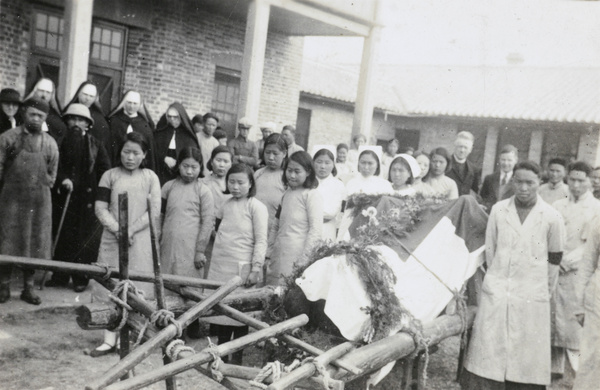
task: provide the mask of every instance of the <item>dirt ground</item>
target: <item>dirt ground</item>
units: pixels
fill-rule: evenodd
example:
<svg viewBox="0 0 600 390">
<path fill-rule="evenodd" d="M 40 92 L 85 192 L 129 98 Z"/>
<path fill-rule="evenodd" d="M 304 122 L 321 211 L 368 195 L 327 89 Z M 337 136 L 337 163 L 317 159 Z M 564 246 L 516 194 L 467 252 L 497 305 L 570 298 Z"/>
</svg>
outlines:
<svg viewBox="0 0 600 390">
<path fill-rule="evenodd" d="M 34 390 L 83 389 L 89 381 L 99 376 L 118 361 L 118 356 L 114 354 L 94 359 L 83 353 L 98 345 L 102 337 L 101 331 L 86 331 L 79 328 L 75 320 L 76 316 L 73 308 L 54 308 L 32 312 L 0 314 L 0 390 Z M 427 389 L 460 389 L 455 380 L 459 341 L 456 336 L 441 343 L 438 351 L 431 355 L 429 363 Z M 192 370 L 177 376 L 178 389 L 199 389 L 197 382 L 197 373 Z M 399 389 L 400 369 L 396 369 L 374 389 L 386 390 Z M 156 352 L 135 369 L 138 373 L 152 370 L 162 365 L 161 356 Z M 245 351 L 244 365 L 262 366 L 262 350 L 253 348 Z M 553 385 L 550 390 L 568 390 L 572 381 L 572 375 Z M 187 344 L 198 350 L 206 346 L 207 340 L 186 340 Z M 365 389 L 361 382 L 347 385 L 347 389 Z M 164 383 L 159 382 L 148 389 L 164 389 Z"/>
</svg>

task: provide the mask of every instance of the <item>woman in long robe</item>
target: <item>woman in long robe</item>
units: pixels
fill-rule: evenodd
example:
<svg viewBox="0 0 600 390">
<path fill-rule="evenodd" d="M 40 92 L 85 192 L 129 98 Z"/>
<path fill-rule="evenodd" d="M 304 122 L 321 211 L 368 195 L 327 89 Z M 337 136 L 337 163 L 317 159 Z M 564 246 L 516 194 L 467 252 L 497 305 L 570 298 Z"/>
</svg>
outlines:
<svg viewBox="0 0 600 390">
<path fill-rule="evenodd" d="M 153 130 L 154 132 L 154 123 L 143 101 L 140 93 L 136 91 L 131 90 L 126 92 L 122 100 L 119 104 L 109 115 L 108 121 L 110 128 L 110 140 L 111 144 L 107 151 L 111 152 L 111 162 L 112 166 L 118 165 L 121 158 L 119 153 L 128 133 L 135 132 L 142 134 L 145 138 L 149 148 L 146 155 L 145 162 L 147 169 L 156 170 L 155 164 L 154 141 Z"/>
<path fill-rule="evenodd" d="M 184 149 L 190 147 L 200 148 L 193 126 L 185 109 L 180 103 L 174 103 L 169 106 L 166 112 L 160 119 L 154 134 L 156 165 L 156 171 L 162 185 L 168 181 L 174 179 L 177 175 L 175 167 L 176 156 Z M 200 177 L 204 177 L 202 173 Z"/>
</svg>

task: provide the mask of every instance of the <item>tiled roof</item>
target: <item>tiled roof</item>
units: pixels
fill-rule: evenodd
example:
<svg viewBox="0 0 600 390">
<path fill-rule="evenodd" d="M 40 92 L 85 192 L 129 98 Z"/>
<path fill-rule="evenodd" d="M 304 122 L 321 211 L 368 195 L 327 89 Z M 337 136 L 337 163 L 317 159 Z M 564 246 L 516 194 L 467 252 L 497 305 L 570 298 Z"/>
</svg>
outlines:
<svg viewBox="0 0 600 390">
<path fill-rule="evenodd" d="M 520 67 L 410 66 L 384 65 L 378 67 L 375 85 L 375 107 L 399 115 L 422 116 L 452 116 L 482 118 L 498 118 L 600 124 L 600 68 L 542 68 Z M 358 67 L 338 67 L 305 61 L 301 81 L 301 91 L 311 94 L 347 102 L 355 102 L 358 77 Z"/>
</svg>

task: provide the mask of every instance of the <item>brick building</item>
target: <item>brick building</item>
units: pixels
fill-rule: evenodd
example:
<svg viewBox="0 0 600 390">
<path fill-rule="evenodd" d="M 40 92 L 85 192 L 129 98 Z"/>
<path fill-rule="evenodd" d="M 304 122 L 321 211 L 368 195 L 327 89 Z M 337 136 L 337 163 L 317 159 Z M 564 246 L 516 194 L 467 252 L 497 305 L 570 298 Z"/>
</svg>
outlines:
<svg viewBox="0 0 600 390">
<path fill-rule="evenodd" d="M 0 88 L 12 87 L 25 94 L 41 76 L 49 77 L 58 85 L 58 98 L 63 104 L 70 99 L 81 82 L 89 78 L 100 87 L 102 104 L 106 112 L 116 105 L 126 90 L 135 89 L 141 92 L 156 122 L 171 102 L 180 101 L 191 115 L 213 111 L 221 117 L 223 126 L 233 137 L 236 119 L 244 115 L 260 122 L 273 121 L 282 125 L 296 122 L 304 35 L 333 35 L 364 36 L 369 44 L 371 33 L 379 28 L 375 22 L 376 2 L 364 1 L 222 0 L 2 0 L 0 7 Z"/>
<path fill-rule="evenodd" d="M 456 134 L 466 129 L 475 135 L 474 149 L 470 159 L 483 168 L 484 175 L 490 173 L 495 169 L 498 151 L 508 142 L 519 149 L 520 159 L 531 159 L 545 166 L 550 158 L 558 156 L 568 159 L 582 159 L 596 166 L 600 165 L 600 75 L 597 69 L 577 68 L 479 67 L 405 66 L 378 66 L 377 78 L 374 82 L 374 107 L 370 142 L 382 144 L 393 138 L 416 149 L 428 151 L 440 145 L 451 149 Z M 309 123 L 310 145 L 350 142 L 358 67 L 328 65 L 305 61 L 302 74 L 299 113 L 303 123 Z"/>
</svg>

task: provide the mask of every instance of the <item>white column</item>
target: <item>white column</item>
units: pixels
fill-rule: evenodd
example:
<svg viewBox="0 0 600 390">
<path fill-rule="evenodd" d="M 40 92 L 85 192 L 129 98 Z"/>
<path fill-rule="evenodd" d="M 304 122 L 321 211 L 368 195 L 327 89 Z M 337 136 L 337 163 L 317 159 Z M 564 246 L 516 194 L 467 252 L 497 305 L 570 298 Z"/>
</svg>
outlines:
<svg viewBox="0 0 600 390">
<path fill-rule="evenodd" d="M 376 70 L 378 49 L 381 33 L 381 26 L 376 26 L 371 28 L 369 36 L 364 38 L 363 50 L 359 78 L 352 130 L 352 136 L 363 133 L 366 137 L 369 144 L 371 139 L 374 102 L 374 85 Z"/>
<path fill-rule="evenodd" d="M 530 140 L 530 144 L 528 156 L 528 159 L 537 163 L 541 165 L 542 150 L 543 148 L 544 134 L 543 130 L 537 129 L 532 131 Z"/>
<path fill-rule="evenodd" d="M 64 29 L 63 42 L 60 63 L 60 67 L 58 91 L 58 96 L 62 103 L 66 103 L 72 98 L 80 84 L 87 79 L 88 73 L 93 7 L 93 0 L 65 0 Z"/>
<path fill-rule="evenodd" d="M 495 169 L 496 161 L 496 153 L 498 145 L 499 131 L 497 125 L 490 125 L 488 129 L 486 137 L 484 153 L 483 158 L 482 175 L 482 179 L 487 175 L 493 173 Z"/>
<path fill-rule="evenodd" d="M 242 69 L 241 77 L 238 119 L 242 117 L 248 117 L 252 122 L 257 123 L 260 104 L 263 72 L 270 12 L 270 5 L 262 0 L 253 0 L 249 6 L 245 36 Z"/>
</svg>

